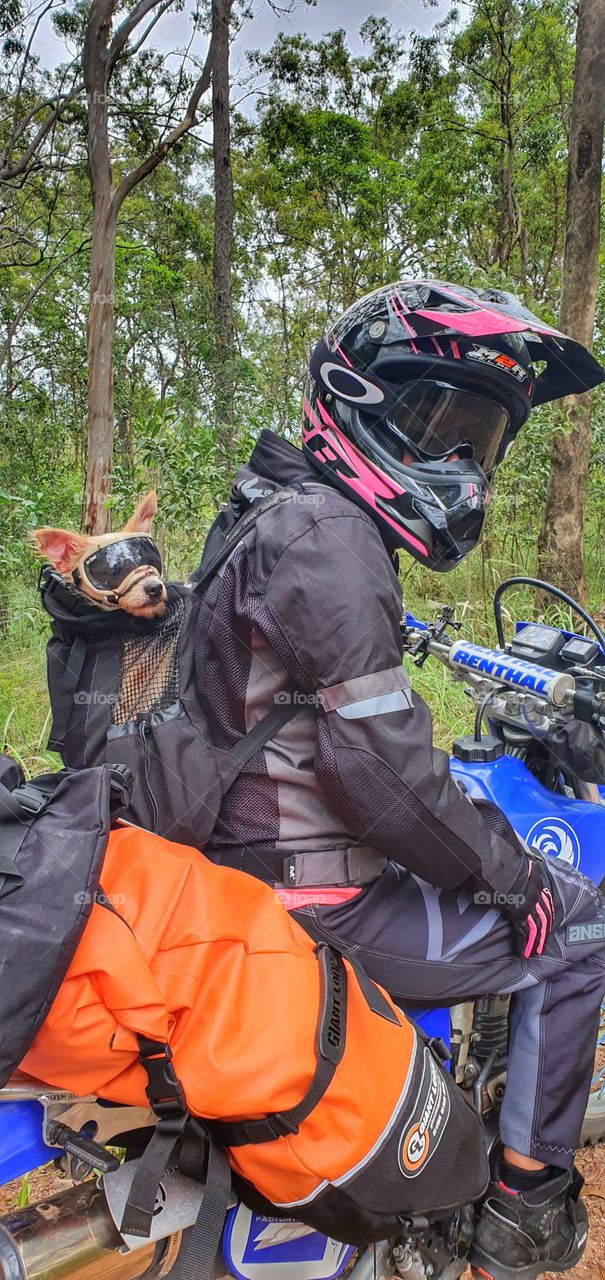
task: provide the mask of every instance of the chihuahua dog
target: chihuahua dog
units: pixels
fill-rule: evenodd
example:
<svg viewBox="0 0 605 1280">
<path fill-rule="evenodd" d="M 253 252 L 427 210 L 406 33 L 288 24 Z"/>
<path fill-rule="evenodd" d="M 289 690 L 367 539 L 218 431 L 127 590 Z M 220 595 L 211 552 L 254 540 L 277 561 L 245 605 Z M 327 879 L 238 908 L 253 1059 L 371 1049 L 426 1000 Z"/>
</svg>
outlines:
<svg viewBox="0 0 605 1280">
<path fill-rule="evenodd" d="M 162 575 L 162 563 L 160 553 L 150 533 L 153 519 L 157 511 L 157 496 L 152 490 L 142 500 L 122 530 L 113 533 L 89 536 L 46 526 L 35 530 L 32 536 L 40 552 L 69 585 L 92 604 L 104 610 L 121 609 L 134 617 L 148 619 L 161 615 L 166 608 L 167 594 Z"/>
</svg>

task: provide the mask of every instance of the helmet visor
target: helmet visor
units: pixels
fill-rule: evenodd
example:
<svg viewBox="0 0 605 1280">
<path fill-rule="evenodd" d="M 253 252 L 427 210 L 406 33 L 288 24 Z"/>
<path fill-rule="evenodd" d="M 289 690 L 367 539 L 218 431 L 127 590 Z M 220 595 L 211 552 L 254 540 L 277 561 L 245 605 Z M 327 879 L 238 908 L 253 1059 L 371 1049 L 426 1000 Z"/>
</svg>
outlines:
<svg viewBox="0 0 605 1280">
<path fill-rule="evenodd" d="M 398 396 L 396 408 L 389 415 L 390 441 L 388 447 L 403 462 L 437 458 L 445 459 L 464 449 L 466 455 L 471 450 L 473 459 L 487 474 L 493 468 L 510 425 L 509 414 L 503 406 L 491 398 L 439 382 L 420 379 L 404 386 Z M 406 446 L 411 446 L 411 453 L 417 457 L 406 458 Z"/>
<path fill-rule="evenodd" d="M 85 559 L 82 566 L 91 585 L 101 590 L 114 591 L 133 570 L 145 567 L 151 568 L 162 574 L 162 563 L 160 553 L 153 539 L 145 536 L 128 538 L 104 545 Z"/>
</svg>

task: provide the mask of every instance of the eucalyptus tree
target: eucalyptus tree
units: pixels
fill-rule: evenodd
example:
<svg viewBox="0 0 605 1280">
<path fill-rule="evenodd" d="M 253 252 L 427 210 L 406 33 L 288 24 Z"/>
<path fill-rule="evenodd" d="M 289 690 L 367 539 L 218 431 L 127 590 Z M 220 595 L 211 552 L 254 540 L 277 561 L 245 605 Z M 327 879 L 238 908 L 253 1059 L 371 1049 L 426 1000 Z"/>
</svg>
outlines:
<svg viewBox="0 0 605 1280">
<path fill-rule="evenodd" d="M 561 328 L 591 350 L 592 346 L 598 288 L 601 220 L 601 193 L 605 108 L 605 3 L 601 0 L 579 0 L 574 87 L 569 142 L 565 246 L 560 313 Z M 539 551 L 541 573 L 584 601 L 587 597 L 584 558 L 584 532 L 591 429 L 591 397 L 568 397 L 561 405 L 557 430 L 553 440 L 547 500 L 540 534 Z"/>
</svg>

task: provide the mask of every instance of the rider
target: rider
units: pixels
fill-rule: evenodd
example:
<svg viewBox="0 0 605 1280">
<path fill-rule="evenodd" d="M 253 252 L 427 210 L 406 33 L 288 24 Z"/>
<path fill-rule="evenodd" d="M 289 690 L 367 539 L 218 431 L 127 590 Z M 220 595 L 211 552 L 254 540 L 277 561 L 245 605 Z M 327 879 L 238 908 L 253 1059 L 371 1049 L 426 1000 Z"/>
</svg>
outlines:
<svg viewBox="0 0 605 1280">
<path fill-rule="evenodd" d="M 573 944 L 565 925 L 605 921 L 605 907 L 595 886 L 574 870 L 527 850 L 495 806 L 466 798 L 450 775 L 447 756 L 433 747 L 430 714 L 402 668 L 401 597 L 395 553 L 402 548 L 433 571 L 449 571 L 476 546 L 494 473 L 534 406 L 567 394 L 583 392 L 605 379 L 604 371 L 583 347 L 543 323 L 506 292 L 426 281 L 407 281 L 379 289 L 356 302 L 313 350 L 303 412 L 303 449 L 264 430 L 208 540 L 212 547 L 248 506 L 289 485 L 295 496 L 267 511 L 238 546 L 203 598 L 197 645 L 200 687 L 217 746 L 229 749 L 275 702 L 294 696 L 299 711 L 243 770 L 223 804 L 210 856 L 283 887 L 283 898 L 310 932 L 356 954 L 372 977 L 403 1001 L 453 1004 L 486 993 L 511 993 L 507 1086 L 501 1112 L 502 1147 L 478 1225 L 472 1260 L 481 1274 L 504 1280 L 571 1268 L 583 1253 L 587 1218 L 573 1161 L 587 1099 L 605 977 L 605 942 L 600 938 Z M 289 680 L 299 692 L 283 692 Z"/>
</svg>

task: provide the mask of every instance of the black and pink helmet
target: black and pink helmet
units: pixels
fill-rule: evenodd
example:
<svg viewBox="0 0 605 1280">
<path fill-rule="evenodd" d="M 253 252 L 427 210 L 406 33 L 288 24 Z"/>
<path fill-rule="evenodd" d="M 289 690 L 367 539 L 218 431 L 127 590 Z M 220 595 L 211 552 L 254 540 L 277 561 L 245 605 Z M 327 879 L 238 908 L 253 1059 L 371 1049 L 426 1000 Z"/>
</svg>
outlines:
<svg viewBox="0 0 605 1280">
<path fill-rule="evenodd" d="M 492 476 L 533 407 L 562 396 L 585 392 L 605 379 L 605 371 L 585 348 L 538 319 L 511 294 L 491 288 L 473 288 L 428 280 L 408 280 L 381 288 L 355 302 L 313 350 L 303 412 L 303 449 L 323 475 L 371 513 L 391 547 L 403 547 L 432 570 L 449 571 L 475 546 L 480 536 Z"/>
</svg>

